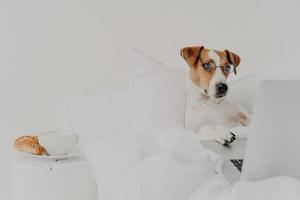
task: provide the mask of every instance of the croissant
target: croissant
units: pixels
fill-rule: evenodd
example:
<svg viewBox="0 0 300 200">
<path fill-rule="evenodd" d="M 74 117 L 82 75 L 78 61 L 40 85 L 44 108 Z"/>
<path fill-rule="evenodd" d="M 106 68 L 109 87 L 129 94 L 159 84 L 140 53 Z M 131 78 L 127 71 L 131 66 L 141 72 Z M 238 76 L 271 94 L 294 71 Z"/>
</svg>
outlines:
<svg viewBox="0 0 300 200">
<path fill-rule="evenodd" d="M 44 147 L 43 147 L 39 144 L 37 136 L 21 136 L 15 140 L 14 145 L 15 149 L 22 152 L 29 153 L 33 154 L 40 155 L 46 154 L 46 151 Z"/>
</svg>

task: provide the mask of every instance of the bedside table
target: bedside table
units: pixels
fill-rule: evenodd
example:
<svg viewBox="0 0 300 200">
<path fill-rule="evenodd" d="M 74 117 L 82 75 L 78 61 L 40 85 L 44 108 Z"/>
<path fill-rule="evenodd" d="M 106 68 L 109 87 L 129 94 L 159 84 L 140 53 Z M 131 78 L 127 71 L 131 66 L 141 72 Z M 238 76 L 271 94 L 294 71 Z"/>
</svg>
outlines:
<svg viewBox="0 0 300 200">
<path fill-rule="evenodd" d="M 30 156 L 24 156 L 16 155 L 13 164 L 12 174 L 11 197 L 12 200 L 97 200 L 96 185 L 87 162 L 80 150 L 76 149 L 70 155 L 70 157 L 64 160 L 50 160 L 32 157 Z"/>
</svg>

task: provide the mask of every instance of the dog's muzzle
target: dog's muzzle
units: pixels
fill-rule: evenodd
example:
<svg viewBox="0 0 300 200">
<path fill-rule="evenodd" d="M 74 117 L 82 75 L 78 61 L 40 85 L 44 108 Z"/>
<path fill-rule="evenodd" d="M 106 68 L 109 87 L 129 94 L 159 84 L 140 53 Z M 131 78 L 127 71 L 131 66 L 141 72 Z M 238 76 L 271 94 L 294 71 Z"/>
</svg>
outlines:
<svg viewBox="0 0 300 200">
<path fill-rule="evenodd" d="M 216 97 L 219 98 L 224 97 L 226 94 L 228 90 L 228 85 L 224 83 L 219 83 L 217 84 L 216 85 Z"/>
</svg>

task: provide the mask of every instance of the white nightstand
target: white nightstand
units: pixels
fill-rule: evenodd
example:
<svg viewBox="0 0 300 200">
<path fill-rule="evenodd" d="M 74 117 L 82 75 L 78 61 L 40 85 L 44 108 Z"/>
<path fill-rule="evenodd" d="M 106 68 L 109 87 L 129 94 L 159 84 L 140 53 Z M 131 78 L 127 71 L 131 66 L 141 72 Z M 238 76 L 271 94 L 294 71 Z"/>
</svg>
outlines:
<svg viewBox="0 0 300 200">
<path fill-rule="evenodd" d="M 13 200 L 97 200 L 96 189 L 96 185 L 87 162 L 81 152 L 78 150 L 73 152 L 71 157 L 67 159 L 55 161 L 56 160 L 45 160 L 28 156 L 24 157 L 25 156 L 16 155 L 13 165 L 12 189 L 11 198 Z"/>
</svg>

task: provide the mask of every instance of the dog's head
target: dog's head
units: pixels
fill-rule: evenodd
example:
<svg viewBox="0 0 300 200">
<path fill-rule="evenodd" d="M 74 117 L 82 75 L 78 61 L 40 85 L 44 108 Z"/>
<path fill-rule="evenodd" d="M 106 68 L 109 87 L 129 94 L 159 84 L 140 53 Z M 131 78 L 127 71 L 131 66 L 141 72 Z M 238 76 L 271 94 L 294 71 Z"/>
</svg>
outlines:
<svg viewBox="0 0 300 200">
<path fill-rule="evenodd" d="M 217 50 L 213 50 L 207 49 L 202 46 L 195 46 L 193 47 L 186 47 L 181 50 L 181 55 L 187 63 L 189 67 L 190 71 L 190 76 L 193 83 L 199 87 L 210 97 L 217 99 L 221 99 L 225 97 L 227 93 L 228 87 L 227 83 L 227 79 L 231 72 L 234 72 L 236 75 L 236 69 L 240 62 L 240 57 L 234 53 L 228 50 L 221 51 Z"/>
</svg>

